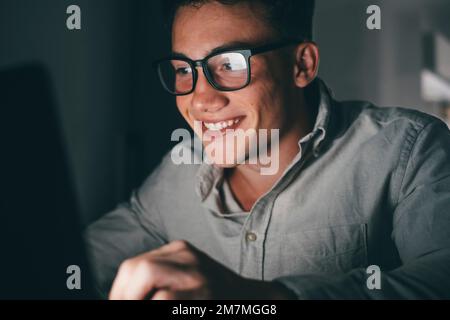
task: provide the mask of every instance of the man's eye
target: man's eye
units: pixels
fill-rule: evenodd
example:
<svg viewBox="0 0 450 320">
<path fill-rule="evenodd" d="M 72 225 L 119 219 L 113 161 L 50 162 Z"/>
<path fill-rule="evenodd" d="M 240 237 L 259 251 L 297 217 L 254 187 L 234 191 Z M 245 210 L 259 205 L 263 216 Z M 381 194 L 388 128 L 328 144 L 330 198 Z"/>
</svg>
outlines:
<svg viewBox="0 0 450 320">
<path fill-rule="evenodd" d="M 176 70 L 176 74 L 181 75 L 187 75 L 191 73 L 191 68 L 187 67 L 182 67 L 184 68 L 177 68 Z"/>
<path fill-rule="evenodd" d="M 234 68 L 233 67 L 231 64 L 232 63 L 225 63 L 222 68 L 226 71 L 233 71 Z"/>
<path fill-rule="evenodd" d="M 246 69 L 245 68 L 245 67 L 239 64 L 233 63 L 223 63 L 220 68 L 220 71 L 229 72 L 239 72 Z"/>
</svg>

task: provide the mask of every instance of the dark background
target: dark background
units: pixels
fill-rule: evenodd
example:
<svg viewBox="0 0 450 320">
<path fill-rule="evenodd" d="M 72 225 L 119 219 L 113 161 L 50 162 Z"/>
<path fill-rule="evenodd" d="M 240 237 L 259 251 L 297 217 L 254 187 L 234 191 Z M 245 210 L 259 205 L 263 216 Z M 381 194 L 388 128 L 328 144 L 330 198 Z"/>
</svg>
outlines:
<svg viewBox="0 0 450 320">
<path fill-rule="evenodd" d="M 81 209 L 83 223 L 87 224 L 113 208 L 119 202 L 127 199 L 131 189 L 137 187 L 159 162 L 162 155 L 171 147 L 170 134 L 176 128 L 183 127 L 184 123 L 174 104 L 174 99 L 164 93 L 151 67 L 152 60 L 166 53 L 169 49 L 168 36 L 162 25 L 158 1 L 138 0 L 0 0 L 0 69 L 30 62 L 42 64 L 51 75 L 54 98 L 57 104 L 70 164 L 74 177 L 77 200 Z M 422 67 L 422 35 L 429 31 L 437 31 L 450 39 L 450 0 L 386 0 L 382 1 L 350 0 L 317 0 L 315 27 L 315 38 L 321 49 L 321 76 L 331 87 L 338 99 L 364 99 L 383 105 L 407 106 L 438 115 L 437 106 L 421 100 L 420 71 Z M 82 31 L 69 31 L 66 27 L 66 8 L 73 3 L 80 6 L 82 14 Z M 380 5 L 382 12 L 382 31 L 366 29 L 366 8 L 372 4 Z"/>
</svg>

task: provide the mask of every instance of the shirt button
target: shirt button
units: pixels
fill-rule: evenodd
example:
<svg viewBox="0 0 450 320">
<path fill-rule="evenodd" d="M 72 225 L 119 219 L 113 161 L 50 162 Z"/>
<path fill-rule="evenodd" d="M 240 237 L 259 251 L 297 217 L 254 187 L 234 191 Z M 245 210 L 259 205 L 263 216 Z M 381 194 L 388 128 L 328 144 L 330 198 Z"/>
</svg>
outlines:
<svg viewBox="0 0 450 320">
<path fill-rule="evenodd" d="M 247 242 L 248 241 L 253 242 L 257 240 L 257 236 L 256 234 L 252 232 L 248 232 L 246 235 Z"/>
</svg>

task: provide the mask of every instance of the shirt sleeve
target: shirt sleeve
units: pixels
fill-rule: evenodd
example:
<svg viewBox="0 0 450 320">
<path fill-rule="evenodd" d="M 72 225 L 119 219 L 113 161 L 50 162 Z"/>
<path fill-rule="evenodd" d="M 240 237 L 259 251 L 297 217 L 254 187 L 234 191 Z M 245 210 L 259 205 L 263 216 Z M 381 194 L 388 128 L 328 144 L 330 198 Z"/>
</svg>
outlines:
<svg viewBox="0 0 450 320">
<path fill-rule="evenodd" d="M 89 226 L 86 230 L 84 235 L 89 259 L 94 279 L 95 286 L 101 297 L 106 298 L 111 287 L 119 266 L 124 260 L 159 247 L 167 243 L 164 226 L 156 204 L 158 197 L 158 179 L 160 168 L 158 168 L 143 184 L 138 190 L 133 191 L 128 202 L 120 204 L 117 208 Z"/>
<path fill-rule="evenodd" d="M 312 275 L 286 276 L 275 280 L 283 284 L 293 292 L 298 299 L 450 299 L 450 133 L 444 122 L 433 120 L 416 134 L 415 140 L 403 150 L 409 154 L 398 194 L 398 203 L 393 213 L 393 231 L 392 236 L 403 264 L 395 270 L 381 271 L 381 288 L 369 290 L 367 284 L 367 280 L 369 276 L 363 268 L 353 270 L 346 274 L 338 276 Z"/>
</svg>

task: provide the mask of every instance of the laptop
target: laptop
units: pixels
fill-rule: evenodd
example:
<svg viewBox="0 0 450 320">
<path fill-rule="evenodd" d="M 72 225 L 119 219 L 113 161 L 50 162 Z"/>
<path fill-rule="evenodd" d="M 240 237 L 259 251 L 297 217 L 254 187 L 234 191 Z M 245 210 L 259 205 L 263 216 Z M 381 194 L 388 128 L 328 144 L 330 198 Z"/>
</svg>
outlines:
<svg viewBox="0 0 450 320">
<path fill-rule="evenodd" d="M 58 113 L 52 94 L 50 78 L 44 67 L 38 64 L 32 64 L 0 70 L 0 255 L 0 299 L 85 299 L 96 298 L 92 285 L 88 262 L 83 243 L 73 181 L 69 167 Z"/>
</svg>

